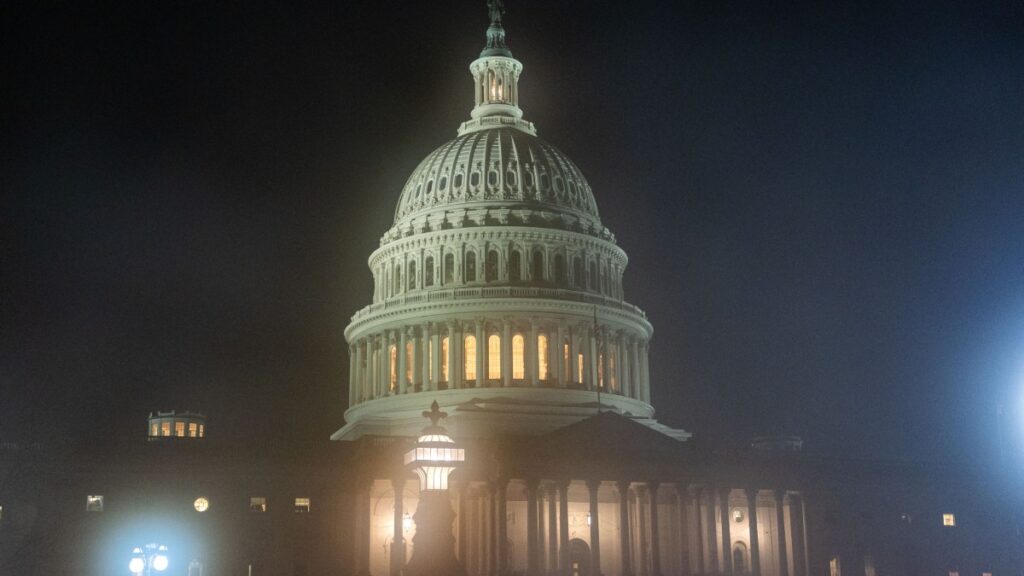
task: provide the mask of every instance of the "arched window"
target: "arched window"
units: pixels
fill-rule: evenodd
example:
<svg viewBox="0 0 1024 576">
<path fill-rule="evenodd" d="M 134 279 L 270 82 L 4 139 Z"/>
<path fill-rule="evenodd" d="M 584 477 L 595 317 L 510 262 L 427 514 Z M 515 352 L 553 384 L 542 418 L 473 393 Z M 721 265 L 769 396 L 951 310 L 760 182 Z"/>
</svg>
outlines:
<svg viewBox="0 0 1024 576">
<path fill-rule="evenodd" d="M 548 354 L 549 354 L 549 349 L 548 338 L 546 334 L 539 334 L 537 344 L 538 374 L 539 380 L 546 380 L 550 379 Z"/>
<path fill-rule="evenodd" d="M 488 337 L 487 346 L 488 344 L 487 363 L 487 375 L 489 380 L 497 380 L 501 378 L 501 339 L 497 334 L 493 334 Z"/>
<path fill-rule="evenodd" d="M 429 287 L 433 286 L 434 282 L 434 261 L 433 257 L 428 256 L 425 261 L 424 272 L 424 286 Z"/>
<path fill-rule="evenodd" d="M 476 255 L 473 251 L 467 251 L 465 259 L 464 282 L 472 282 L 476 281 Z"/>
<path fill-rule="evenodd" d="M 563 382 L 567 383 L 571 381 L 570 345 L 567 338 L 563 343 L 563 347 L 562 351 L 563 357 L 563 372 L 562 376 Z"/>
<path fill-rule="evenodd" d="M 573 282 L 576 287 L 583 287 L 585 279 L 582 259 L 578 256 L 573 258 Z"/>
<path fill-rule="evenodd" d="M 590 279 L 589 288 L 592 290 L 598 290 L 598 266 L 596 261 L 592 260 L 590 264 Z"/>
<path fill-rule="evenodd" d="M 414 261 L 409 263 L 408 268 L 408 272 L 407 276 L 408 282 L 408 290 L 416 290 L 416 264 Z"/>
<path fill-rule="evenodd" d="M 400 264 L 396 264 L 394 268 L 393 285 L 393 294 L 398 294 L 401 290 L 402 282 L 401 284 L 402 273 L 402 269 Z"/>
<path fill-rule="evenodd" d="M 521 253 L 517 250 L 513 250 L 509 256 L 509 280 L 512 282 L 517 282 L 522 280 L 522 270 Z"/>
<path fill-rule="evenodd" d="M 396 390 L 398 381 L 397 378 L 397 347 L 394 345 L 389 345 L 389 367 L 390 389 L 392 393 Z"/>
<path fill-rule="evenodd" d="M 742 542 L 735 542 L 733 550 L 733 571 L 736 573 L 744 573 L 748 571 L 747 550 L 746 545 Z"/>
<path fill-rule="evenodd" d="M 612 344 L 608 346 L 608 353 L 609 357 L 608 362 L 608 385 L 612 391 L 618 391 L 618 368 L 616 364 L 617 354 L 616 345 Z"/>
<path fill-rule="evenodd" d="M 560 254 L 556 254 L 554 258 L 554 282 L 559 286 L 565 285 L 566 276 L 565 263 L 564 257 Z"/>
<path fill-rule="evenodd" d="M 443 281 L 445 285 L 451 285 L 454 281 L 454 255 L 450 253 L 444 256 Z"/>
<path fill-rule="evenodd" d="M 523 380 L 525 377 L 525 342 L 522 334 L 515 334 L 512 339 L 512 376 L 514 380 Z"/>
<path fill-rule="evenodd" d="M 474 335 L 467 335 L 464 340 L 464 379 L 467 381 L 475 381 L 477 377 L 476 370 L 477 343 Z"/>
<path fill-rule="evenodd" d="M 577 372 L 579 379 L 578 383 L 582 383 L 584 379 L 584 356 L 582 352 L 577 354 L 577 367 L 578 371 Z"/>
<path fill-rule="evenodd" d="M 449 382 L 449 367 L 448 362 L 449 340 L 448 336 L 441 339 L 440 360 L 440 380 L 443 382 Z"/>
<path fill-rule="evenodd" d="M 603 352 L 598 354 L 597 361 L 597 384 L 599 388 L 604 389 L 605 387 L 604 360 L 605 355 Z"/>
<path fill-rule="evenodd" d="M 539 250 L 533 252 L 531 272 L 532 280 L 536 282 L 544 281 L 544 258 L 543 253 Z"/>
<path fill-rule="evenodd" d="M 493 282 L 498 280 L 498 252 L 495 250 L 491 250 L 487 252 L 485 266 L 485 280 L 488 282 Z"/>
</svg>

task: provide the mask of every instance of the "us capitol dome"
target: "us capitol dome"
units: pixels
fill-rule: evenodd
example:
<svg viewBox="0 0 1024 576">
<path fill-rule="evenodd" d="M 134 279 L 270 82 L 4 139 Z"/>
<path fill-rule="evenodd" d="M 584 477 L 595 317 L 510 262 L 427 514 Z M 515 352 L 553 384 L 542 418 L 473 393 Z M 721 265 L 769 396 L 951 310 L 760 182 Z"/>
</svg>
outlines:
<svg viewBox="0 0 1024 576">
<path fill-rule="evenodd" d="M 349 403 L 344 426 L 331 436 L 336 440 L 353 440 L 365 435 L 416 436 L 422 427 L 422 411 L 435 400 L 449 413 L 448 426 L 453 435 L 467 438 L 542 434 L 602 412 L 615 412 L 683 441 L 690 434 L 657 423 L 650 401 L 649 344 L 654 329 L 642 310 L 625 300 L 621 281 L 629 259 L 602 222 L 592 190 L 579 168 L 561 150 L 539 138 L 519 106 L 519 80 L 524 66 L 508 50 L 500 17 L 487 28 L 487 45 L 471 66 L 475 107 L 454 138 L 430 153 L 413 172 L 401 191 L 393 224 L 368 259 L 375 286 L 372 303 L 357 312 L 344 332 L 350 347 Z"/>
</svg>

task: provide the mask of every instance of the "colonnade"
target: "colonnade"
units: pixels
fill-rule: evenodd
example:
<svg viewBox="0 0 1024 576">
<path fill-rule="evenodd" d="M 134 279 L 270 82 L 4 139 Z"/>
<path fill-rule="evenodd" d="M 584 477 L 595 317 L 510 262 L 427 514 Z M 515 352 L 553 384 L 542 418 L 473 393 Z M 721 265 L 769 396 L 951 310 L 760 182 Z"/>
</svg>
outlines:
<svg viewBox="0 0 1024 576">
<path fill-rule="evenodd" d="M 648 341 L 628 331 L 584 322 L 552 321 L 478 318 L 474 320 L 428 323 L 385 330 L 355 339 L 350 345 L 349 406 L 373 399 L 422 391 L 469 388 L 500 387 L 549 387 L 594 390 L 597 386 L 603 391 L 649 402 Z"/>
<path fill-rule="evenodd" d="M 723 574 L 762 575 L 761 553 L 773 561 L 765 565 L 770 576 L 808 576 L 802 495 L 784 490 L 736 489 L 679 482 L 522 479 L 498 478 L 490 481 L 467 482 L 456 487 L 456 552 L 471 576 L 500 576 L 517 572 L 532 576 L 649 576 Z M 412 512 L 400 496 L 405 479 L 395 480 L 394 541 L 399 543 L 389 561 L 390 574 L 398 576 L 404 557 L 401 521 L 404 513 Z M 357 565 L 370 567 L 367 507 L 358 507 L 361 518 L 356 531 Z M 743 510 L 748 518 L 740 534 L 731 532 L 731 511 Z M 773 511 L 774 526 L 757 523 L 758 511 Z M 744 549 L 743 566 L 733 565 L 734 554 L 741 545 Z M 761 550 L 760 531 L 771 535 L 769 548 Z M 602 546 L 612 547 L 603 556 L 611 565 L 602 566 Z M 772 498 L 771 506 L 760 503 L 767 496 Z M 611 517 L 603 521 L 601 514 L 611 512 Z M 365 490 L 356 497 L 370 498 Z"/>
</svg>

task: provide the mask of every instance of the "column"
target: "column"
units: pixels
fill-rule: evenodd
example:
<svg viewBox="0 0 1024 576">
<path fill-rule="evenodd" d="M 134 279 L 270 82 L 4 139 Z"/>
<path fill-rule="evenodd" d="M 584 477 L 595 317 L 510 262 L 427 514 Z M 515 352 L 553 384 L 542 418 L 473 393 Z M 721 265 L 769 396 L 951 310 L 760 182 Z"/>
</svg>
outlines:
<svg viewBox="0 0 1024 576">
<path fill-rule="evenodd" d="M 426 332 L 425 327 L 419 339 L 416 337 L 415 330 L 411 328 L 409 334 L 412 339 L 413 348 L 412 361 L 412 366 L 410 366 L 411 378 L 410 385 L 413 392 L 417 391 L 416 383 L 419 379 L 421 387 L 420 390 L 427 390 L 427 380 L 422 379 L 423 368 L 422 369 L 426 354 Z"/>
<path fill-rule="evenodd" d="M 693 504 L 694 513 L 696 528 L 695 534 L 696 538 L 696 566 L 698 575 L 706 573 L 706 568 L 704 549 L 704 540 L 707 532 L 701 509 L 701 496 L 703 489 L 699 487 L 694 489 Z"/>
<path fill-rule="evenodd" d="M 565 380 L 565 367 L 564 348 L 565 330 L 561 322 L 558 323 L 554 345 L 552 348 L 555 354 L 549 354 L 549 362 L 554 360 L 554 379 L 557 387 L 566 387 L 567 383 Z M 552 336 L 549 333 L 549 338 Z"/>
<path fill-rule="evenodd" d="M 539 358 L 538 335 L 538 329 L 536 321 L 531 319 L 530 325 L 529 340 L 525 348 L 527 352 L 526 357 L 527 359 L 526 364 L 529 386 L 536 387 L 540 385 L 539 374 Z M 551 359 L 549 357 L 549 364 Z"/>
<path fill-rule="evenodd" d="M 589 502 L 591 522 L 590 528 L 592 561 L 591 562 L 591 576 L 601 576 L 600 557 L 600 537 L 598 507 L 598 489 L 600 485 L 600 480 L 588 480 L 587 485 L 589 492 Z"/>
<path fill-rule="evenodd" d="M 580 330 L 578 328 L 574 330 L 571 330 L 569 335 L 570 351 L 569 357 L 570 371 L 570 384 L 581 382 L 581 376 L 579 373 L 579 365 L 578 361 L 579 345 L 578 339 L 579 339 Z"/>
<path fill-rule="evenodd" d="M 626 341 L 621 330 L 618 334 L 616 348 L 616 365 L 615 369 L 618 392 L 625 396 L 629 396 L 626 392 L 628 384 L 628 372 L 625 359 L 626 355 L 625 351 Z"/>
<path fill-rule="evenodd" d="M 641 380 L 642 384 L 640 391 L 640 399 L 646 402 L 650 403 L 650 391 L 649 368 L 649 342 L 644 342 L 641 349 L 641 370 L 642 376 Z"/>
<path fill-rule="evenodd" d="M 622 576 L 632 576 L 631 547 L 629 513 L 629 495 L 630 481 L 620 481 L 615 484 L 619 494 L 619 516 L 620 536 L 621 558 L 621 572 Z"/>
<path fill-rule="evenodd" d="M 640 390 L 642 386 L 641 369 L 640 354 L 639 349 L 640 347 L 639 338 L 634 338 L 631 344 L 631 366 L 632 372 L 631 397 L 639 399 L 641 397 Z"/>
<path fill-rule="evenodd" d="M 538 526 L 538 510 L 537 499 L 538 481 L 535 479 L 526 479 L 527 505 L 527 576 L 539 576 L 539 546 L 537 530 Z"/>
<path fill-rule="evenodd" d="M 647 486 L 649 494 L 650 508 L 651 538 L 652 576 L 661 576 L 660 536 L 658 510 L 658 496 L 659 482 L 648 482 Z"/>
<path fill-rule="evenodd" d="M 388 331 L 385 331 L 381 339 L 381 345 L 379 353 L 379 372 L 380 379 L 379 384 L 381 392 L 378 397 L 382 397 L 390 395 L 389 349 L 390 345 L 390 335 Z"/>
<path fill-rule="evenodd" d="M 372 478 L 358 478 L 356 485 L 355 496 L 356 500 L 355 505 L 356 514 L 354 551 L 355 551 L 354 559 L 355 567 L 354 573 L 358 576 L 370 576 L 370 542 L 371 504 L 370 495 L 373 482 Z"/>
<path fill-rule="evenodd" d="M 495 559 L 496 555 L 495 550 L 495 532 L 494 528 L 495 520 L 495 509 L 494 505 L 495 487 L 492 482 L 486 482 L 484 486 L 483 495 L 482 494 L 484 526 L 483 532 L 484 536 L 483 557 L 483 573 L 489 575 L 494 573 Z"/>
<path fill-rule="evenodd" d="M 426 323 L 421 326 L 421 339 L 420 352 L 417 356 L 419 359 L 421 371 L 422 390 L 426 391 L 435 389 L 432 379 L 431 371 L 434 354 L 431 346 L 432 342 L 431 337 L 431 327 L 430 323 Z"/>
<path fill-rule="evenodd" d="M 590 331 L 588 344 L 586 350 L 588 354 L 585 360 L 585 368 L 587 371 L 587 378 L 588 384 L 587 389 L 592 390 L 596 390 L 599 384 L 598 379 L 597 367 L 598 359 L 598 341 L 599 335 L 596 327 Z"/>
<path fill-rule="evenodd" d="M 497 567 L 496 574 L 499 576 L 504 574 L 508 565 L 507 556 L 507 493 L 508 479 L 503 477 L 499 477 L 496 482 L 496 504 L 497 544 L 496 552 Z"/>
<path fill-rule="evenodd" d="M 757 520 L 757 489 L 747 489 L 746 493 L 748 501 L 748 520 L 750 528 L 750 550 L 751 576 L 760 576 L 760 563 L 758 538 L 759 534 Z"/>
<path fill-rule="evenodd" d="M 723 572 L 726 574 L 733 574 L 734 569 L 732 561 L 731 534 L 731 521 L 729 509 L 729 496 L 732 489 L 726 488 L 721 488 L 719 493 L 720 505 L 720 514 L 722 521 L 722 534 Z"/>
<path fill-rule="evenodd" d="M 559 502 L 559 510 L 558 519 L 559 531 L 558 538 L 559 542 L 558 569 L 562 576 L 569 576 L 570 572 L 570 557 L 568 519 L 568 491 L 570 484 L 570 480 L 560 480 L 557 485 Z"/>
<path fill-rule="evenodd" d="M 357 341 L 356 370 L 356 385 L 358 386 L 359 394 L 358 402 L 364 401 L 369 399 L 366 386 L 365 362 L 366 350 L 366 343 L 364 338 Z"/>
<path fill-rule="evenodd" d="M 681 576 L 689 576 L 690 572 L 690 555 L 688 513 L 688 504 L 689 496 L 686 482 L 677 482 L 675 488 L 677 497 L 680 532 L 678 542 L 680 557 Z"/>
<path fill-rule="evenodd" d="M 559 569 L 558 554 L 558 549 L 559 538 L 557 518 L 557 486 L 551 483 L 547 488 L 548 510 L 548 527 L 547 531 L 548 541 L 548 556 L 547 561 L 549 574 L 557 574 Z"/>
<path fill-rule="evenodd" d="M 785 490 L 777 488 L 774 494 L 775 498 L 778 540 L 779 576 L 788 576 L 788 565 L 785 524 L 784 506 Z"/>
<path fill-rule="evenodd" d="M 484 320 L 477 318 L 475 328 L 475 335 L 477 343 L 476 366 L 477 370 L 475 387 L 480 388 L 486 386 L 486 365 L 484 361 L 488 348 L 488 344 L 486 341 L 486 334 L 484 328 Z"/>
<path fill-rule="evenodd" d="M 645 509 L 645 501 L 647 497 L 647 490 L 645 485 L 640 484 L 635 487 L 634 491 L 636 495 L 636 503 L 635 510 L 638 541 L 638 564 L 640 576 L 650 576 L 649 568 L 650 566 L 649 557 L 649 528 L 647 512 Z"/>
<path fill-rule="evenodd" d="M 403 502 L 405 478 L 393 478 L 392 483 L 394 495 L 393 535 L 390 560 L 390 569 L 389 573 L 393 576 L 400 576 L 404 566 L 405 560 L 403 526 Z"/>
<path fill-rule="evenodd" d="M 512 384 L 512 319 L 506 318 L 503 323 L 503 332 L 501 344 L 501 369 L 502 385 L 509 388 Z M 524 345 L 524 354 L 526 347 Z"/>
<path fill-rule="evenodd" d="M 789 501 L 794 571 L 793 576 L 806 576 L 808 573 L 806 561 L 806 546 L 804 526 L 804 507 L 802 494 L 789 494 Z"/>
<path fill-rule="evenodd" d="M 357 400 L 356 365 L 356 345 L 350 343 L 349 350 L 349 359 L 348 404 L 350 407 L 356 404 Z"/>
<path fill-rule="evenodd" d="M 713 573 L 718 572 L 719 568 L 718 555 L 719 551 L 718 538 L 718 533 L 716 521 L 716 501 L 714 489 L 709 486 L 704 491 L 708 498 L 708 502 L 706 510 L 707 520 L 707 532 L 709 559 L 707 566 L 708 571 Z"/>
<path fill-rule="evenodd" d="M 398 388 L 399 394 L 407 394 L 407 380 L 406 376 L 407 368 L 407 356 L 406 352 L 407 338 L 407 329 L 402 327 L 399 331 L 399 344 L 396 352 L 397 354 L 398 366 L 397 370 Z"/>
</svg>

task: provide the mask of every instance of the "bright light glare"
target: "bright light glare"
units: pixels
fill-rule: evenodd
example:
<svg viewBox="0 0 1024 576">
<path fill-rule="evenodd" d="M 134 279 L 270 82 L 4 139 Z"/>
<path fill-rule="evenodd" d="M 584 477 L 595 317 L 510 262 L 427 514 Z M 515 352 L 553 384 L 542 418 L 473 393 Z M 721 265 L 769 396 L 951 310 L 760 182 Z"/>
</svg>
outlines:
<svg viewBox="0 0 1024 576">
<path fill-rule="evenodd" d="M 152 564 L 154 569 L 158 571 L 165 571 L 167 568 L 169 563 L 167 555 L 161 554 L 157 554 L 153 559 Z"/>
<path fill-rule="evenodd" d="M 144 559 L 137 557 L 130 559 L 129 566 L 129 571 L 134 574 L 139 574 L 143 571 L 144 567 Z"/>
</svg>

